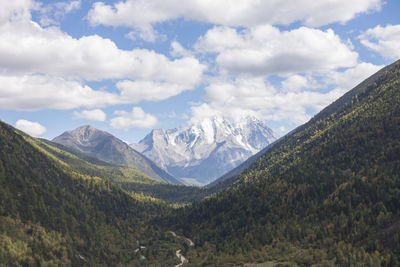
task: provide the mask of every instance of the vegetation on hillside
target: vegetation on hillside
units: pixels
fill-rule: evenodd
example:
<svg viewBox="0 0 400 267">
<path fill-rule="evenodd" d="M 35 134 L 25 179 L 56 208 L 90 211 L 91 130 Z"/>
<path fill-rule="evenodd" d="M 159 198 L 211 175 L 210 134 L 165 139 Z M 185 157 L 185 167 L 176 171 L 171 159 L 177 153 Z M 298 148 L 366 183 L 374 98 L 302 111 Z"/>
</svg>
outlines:
<svg viewBox="0 0 400 267">
<path fill-rule="evenodd" d="M 324 110 L 309 122 L 275 144 L 231 182 L 231 189 L 179 211 L 170 221 L 187 236 L 191 237 L 201 247 L 192 252 L 197 264 L 218 265 L 229 262 L 242 263 L 248 261 L 290 260 L 300 265 L 308 265 L 322 263 L 346 266 L 353 264 L 394 266 L 400 264 L 400 80 L 400 61 L 378 73 Z"/>
<path fill-rule="evenodd" d="M 157 214 L 168 213 L 169 207 L 161 202 L 135 194 L 128 194 L 108 180 L 78 172 L 39 150 L 20 135 L 15 133 L 14 129 L 4 123 L 0 122 L 0 197 L 0 234 L 3 238 L 1 245 L 1 262 L 15 262 L 15 265 L 35 265 L 39 266 L 49 263 L 74 265 L 113 265 L 117 262 L 126 265 L 139 265 L 144 263 L 140 256 L 146 257 L 146 263 L 157 262 L 175 263 L 179 262 L 174 254 L 175 240 L 169 241 L 164 232 L 157 229 L 158 225 L 146 225 L 148 221 Z M 141 243 L 147 249 L 139 253 L 134 253 Z"/>
<path fill-rule="evenodd" d="M 170 203 L 178 203 L 182 204 L 200 201 L 205 197 L 213 193 L 215 188 L 203 188 L 191 186 L 176 185 L 158 181 L 145 174 L 139 170 L 123 166 L 118 166 L 110 164 L 96 158 L 85 155 L 59 144 L 46 140 L 33 138 L 22 133 L 25 139 L 41 151 L 61 164 L 67 166 L 80 173 L 94 177 L 98 177 L 104 179 L 108 179 L 122 188 L 128 191 L 160 199 Z"/>
</svg>

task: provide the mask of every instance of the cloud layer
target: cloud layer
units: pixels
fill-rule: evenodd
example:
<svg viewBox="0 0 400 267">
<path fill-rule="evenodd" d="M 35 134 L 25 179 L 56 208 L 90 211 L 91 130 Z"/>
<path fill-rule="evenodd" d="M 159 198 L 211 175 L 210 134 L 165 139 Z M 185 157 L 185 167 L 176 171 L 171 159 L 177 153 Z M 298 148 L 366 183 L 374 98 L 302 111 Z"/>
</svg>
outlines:
<svg viewBox="0 0 400 267">
<path fill-rule="evenodd" d="M 30 11 L 34 9 L 40 10 L 44 8 L 32 1 L 24 0 L 16 1 L 1 1 L 0 6 L 0 105 L 3 109 L 29 110 L 46 109 L 70 109 L 82 107 L 92 108 L 110 105 L 136 103 L 142 100 L 159 101 L 178 94 L 186 90 L 192 90 L 201 82 L 203 73 L 206 67 L 195 58 L 190 56 L 172 60 L 162 54 L 146 49 L 139 49 L 125 50 L 121 49 L 111 40 L 95 35 L 84 36 L 80 38 L 74 38 L 62 31 L 57 27 L 43 27 L 32 21 Z M 101 81 L 115 79 L 121 91 L 116 93 L 96 90 L 86 85 L 87 81 Z M 65 13 L 79 7 L 80 1 L 76 1 L 58 7 Z M 149 97 L 150 92 L 143 96 L 143 90 L 152 89 L 155 85 L 158 97 Z"/>
<path fill-rule="evenodd" d="M 77 81 L 71 80 L 67 80 L 61 77 L 44 75 L 0 75 L 0 105 L 2 109 L 19 110 L 23 110 L 27 111 L 45 109 L 56 109 L 65 110 L 83 107 L 88 107 L 90 108 L 99 107 L 121 103 L 121 100 L 118 95 L 102 91 L 94 90 L 88 86 L 84 85 Z"/>
<path fill-rule="evenodd" d="M 201 119 L 208 116 L 221 116 L 229 113 L 233 117 L 239 117 L 249 115 L 255 116 L 267 120 L 286 121 L 296 125 L 306 122 L 310 117 L 308 113 L 308 108 L 317 112 L 338 98 L 377 71 L 382 67 L 367 63 L 360 63 L 354 67 L 350 68 L 343 72 L 331 71 L 319 76 L 306 76 L 297 74 L 291 75 L 282 81 L 279 88 L 272 85 L 266 81 L 264 77 L 240 77 L 227 79 L 221 78 L 214 79 L 205 89 L 206 93 L 205 99 L 207 103 L 197 103 L 192 108 L 192 116 L 196 119 Z M 327 92 L 319 92 L 314 90 L 316 88 L 323 89 Z"/>
<path fill-rule="evenodd" d="M 184 1 L 174 0 L 126 0 L 110 5 L 103 2 L 98 2 L 94 3 L 88 15 L 91 25 L 126 26 L 141 31 L 144 36 L 150 36 L 147 40 L 152 41 L 157 34 L 152 27 L 154 24 L 176 19 L 181 18 L 219 25 L 249 27 L 265 24 L 283 24 L 287 25 L 299 21 L 305 25 L 314 27 L 325 25 L 336 22 L 344 23 L 354 18 L 357 14 L 379 10 L 382 4 L 382 0 L 360 0 L 352 1 L 340 0 L 324 1 L 302 0 L 278 1 L 238 0 L 233 5 L 231 1 L 223 0 L 206 1 L 202 0 L 188 0 Z"/>
</svg>

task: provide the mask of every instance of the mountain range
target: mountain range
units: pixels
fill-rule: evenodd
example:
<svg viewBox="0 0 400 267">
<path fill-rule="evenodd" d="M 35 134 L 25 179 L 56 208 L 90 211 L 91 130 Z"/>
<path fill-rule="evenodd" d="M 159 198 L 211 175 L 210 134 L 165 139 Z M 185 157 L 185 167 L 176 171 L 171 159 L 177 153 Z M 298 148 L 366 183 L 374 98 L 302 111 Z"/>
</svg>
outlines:
<svg viewBox="0 0 400 267">
<path fill-rule="evenodd" d="M 131 144 L 132 147 L 146 156 L 175 176 L 189 184 L 205 185 L 213 181 L 227 172 L 234 168 L 278 138 L 278 135 L 269 128 L 261 121 L 253 117 L 246 117 L 239 119 L 232 119 L 225 117 L 212 117 L 196 121 L 192 121 L 178 128 L 168 130 L 158 129 L 152 131 L 137 144 Z"/>
<path fill-rule="evenodd" d="M 182 182 L 171 175 L 146 157 L 136 151 L 123 141 L 108 133 L 94 128 L 91 126 L 88 125 L 79 127 L 74 130 L 65 132 L 59 136 L 55 137 L 52 141 L 73 149 L 84 154 L 95 157 L 112 164 L 130 167 L 134 168 L 158 180 L 175 184 L 181 184 Z"/>
</svg>

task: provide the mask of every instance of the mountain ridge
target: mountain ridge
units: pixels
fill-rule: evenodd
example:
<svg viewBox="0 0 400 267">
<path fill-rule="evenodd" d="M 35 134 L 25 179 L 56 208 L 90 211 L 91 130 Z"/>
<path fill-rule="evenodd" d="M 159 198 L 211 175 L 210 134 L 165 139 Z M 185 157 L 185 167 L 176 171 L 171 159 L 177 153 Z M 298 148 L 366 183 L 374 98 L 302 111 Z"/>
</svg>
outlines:
<svg viewBox="0 0 400 267">
<path fill-rule="evenodd" d="M 183 183 L 158 166 L 152 161 L 131 147 L 123 141 L 108 133 L 97 129 L 89 125 L 85 125 L 75 129 L 75 130 L 65 132 L 59 136 L 55 137 L 52 141 L 73 149 L 81 153 L 98 158 L 112 164 L 135 168 L 152 177 L 160 181 L 162 181 L 177 184 Z"/>
<path fill-rule="evenodd" d="M 226 188 L 233 183 L 233 178 L 238 175 L 247 168 L 255 161 L 270 149 L 275 146 L 280 144 L 297 133 L 303 130 L 311 124 L 317 121 L 325 118 L 335 112 L 337 108 L 343 105 L 349 104 L 349 101 L 355 96 L 362 93 L 366 88 L 371 86 L 375 84 L 377 80 L 382 79 L 381 76 L 396 67 L 400 64 L 400 59 L 387 66 L 381 69 L 363 81 L 352 89 L 345 93 L 343 96 L 336 100 L 316 114 L 307 122 L 297 127 L 288 133 L 277 140 L 272 144 L 266 147 L 243 163 L 207 185 L 207 187 L 211 187 L 220 183 L 220 187 Z"/>
<path fill-rule="evenodd" d="M 201 184 L 207 184 L 238 165 L 276 139 L 277 135 L 262 122 L 254 117 L 246 117 L 236 121 L 228 118 L 216 116 L 197 121 L 191 121 L 177 128 L 165 130 L 166 129 L 154 129 L 137 144 L 132 144 L 131 146 L 150 158 L 176 176 L 182 179 L 195 181 Z"/>
<path fill-rule="evenodd" d="M 240 263 L 240 257 L 235 257 L 237 253 L 257 255 L 254 250 L 260 251 L 257 262 L 288 261 L 301 266 L 310 266 L 317 264 L 348 266 L 356 265 L 399 266 L 400 206 L 400 60 L 372 76 L 327 107 L 309 121 L 268 147 L 239 174 L 229 179 L 228 189 L 199 203 L 185 209 L 177 220 L 176 229 L 184 229 L 185 236 L 190 236 L 196 244 L 213 253 L 214 257 L 208 257 L 205 252 L 195 264 L 208 264 L 219 261 L 232 262 L 234 258 Z"/>
</svg>

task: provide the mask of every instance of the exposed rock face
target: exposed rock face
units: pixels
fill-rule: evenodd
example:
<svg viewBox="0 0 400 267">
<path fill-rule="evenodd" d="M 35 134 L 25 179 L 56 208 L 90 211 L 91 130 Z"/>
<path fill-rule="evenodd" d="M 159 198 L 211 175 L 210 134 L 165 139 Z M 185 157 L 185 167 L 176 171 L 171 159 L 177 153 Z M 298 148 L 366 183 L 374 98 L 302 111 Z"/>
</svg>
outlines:
<svg viewBox="0 0 400 267">
<path fill-rule="evenodd" d="M 213 117 L 195 123 L 191 123 L 175 129 L 166 130 L 160 129 L 154 130 L 138 143 L 131 146 L 151 159 L 177 177 L 181 178 L 190 184 L 200 184 L 204 185 L 211 182 L 238 165 L 278 138 L 276 134 L 261 121 L 253 117 L 247 117 L 236 121 L 219 117 Z"/>
</svg>

